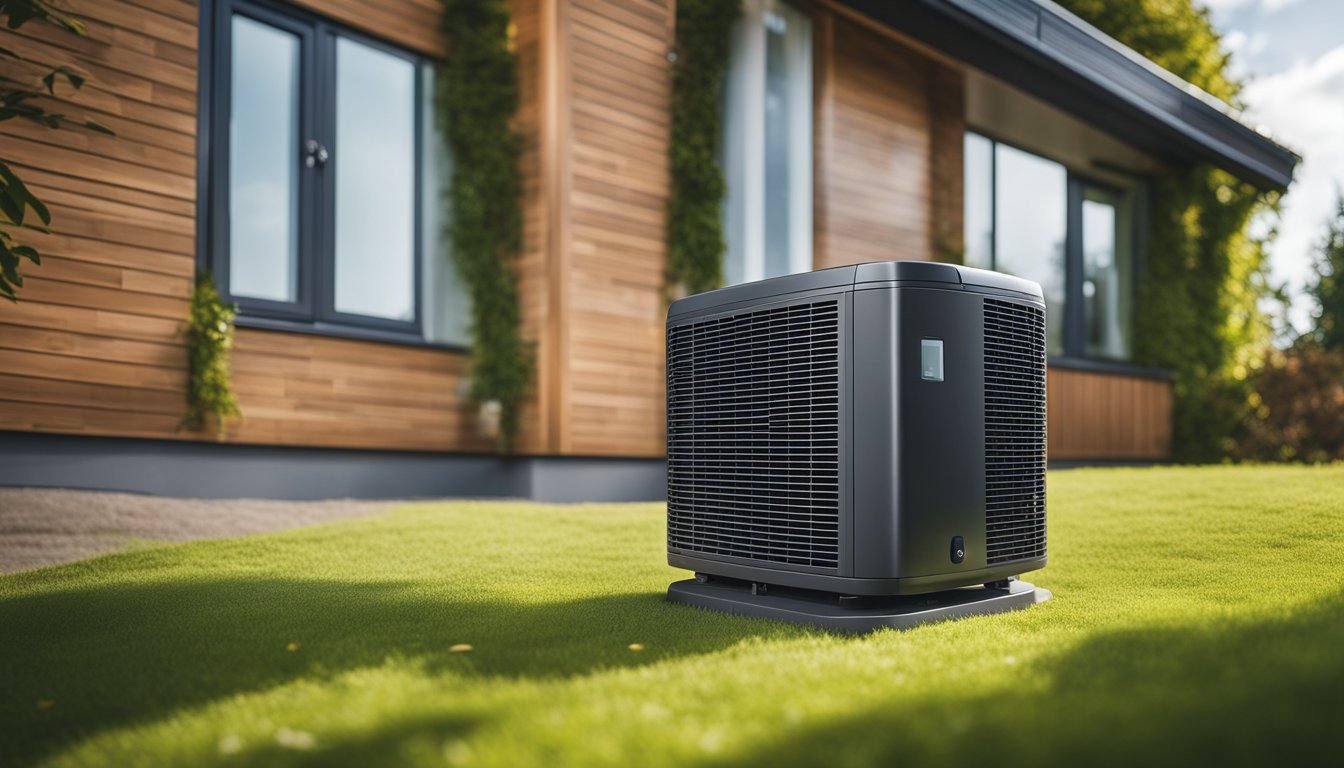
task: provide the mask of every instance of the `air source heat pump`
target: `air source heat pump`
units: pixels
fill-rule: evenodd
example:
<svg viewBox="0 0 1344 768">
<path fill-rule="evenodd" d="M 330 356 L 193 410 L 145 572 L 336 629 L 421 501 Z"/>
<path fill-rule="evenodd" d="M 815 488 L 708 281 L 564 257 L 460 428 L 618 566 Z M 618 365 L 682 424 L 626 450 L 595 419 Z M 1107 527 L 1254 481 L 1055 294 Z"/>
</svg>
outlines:
<svg viewBox="0 0 1344 768">
<path fill-rule="evenodd" d="M 760 281 L 683 298 L 670 307 L 667 324 L 668 563 L 696 572 L 696 578 L 671 585 L 669 600 L 708 608 L 858 630 L 1023 607 L 1048 598 L 1048 592 L 1014 578 L 1046 564 L 1046 315 L 1041 289 L 1036 283 L 993 272 L 929 262 L 881 262 Z"/>
</svg>

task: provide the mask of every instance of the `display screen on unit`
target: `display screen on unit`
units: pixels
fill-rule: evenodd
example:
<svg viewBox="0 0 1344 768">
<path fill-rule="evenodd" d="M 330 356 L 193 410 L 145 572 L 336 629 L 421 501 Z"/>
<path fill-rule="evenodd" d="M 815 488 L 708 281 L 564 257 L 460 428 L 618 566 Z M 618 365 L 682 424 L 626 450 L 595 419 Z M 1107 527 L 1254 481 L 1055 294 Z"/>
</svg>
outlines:
<svg viewBox="0 0 1344 768">
<path fill-rule="evenodd" d="M 923 380 L 940 382 L 944 380 L 944 366 L 943 343 L 941 339 L 926 339 L 921 339 L 921 376 Z"/>
</svg>

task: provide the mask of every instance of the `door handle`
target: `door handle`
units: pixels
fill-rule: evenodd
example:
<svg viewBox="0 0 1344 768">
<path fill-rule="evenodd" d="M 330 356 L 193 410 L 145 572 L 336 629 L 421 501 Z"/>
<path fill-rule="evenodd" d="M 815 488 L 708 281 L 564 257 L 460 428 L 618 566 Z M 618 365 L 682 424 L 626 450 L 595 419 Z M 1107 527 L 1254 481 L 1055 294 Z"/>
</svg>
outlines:
<svg viewBox="0 0 1344 768">
<path fill-rule="evenodd" d="M 312 168 L 319 165 L 325 165 L 330 158 L 330 154 L 327 148 L 315 139 L 309 139 L 305 144 L 305 167 Z"/>
</svg>

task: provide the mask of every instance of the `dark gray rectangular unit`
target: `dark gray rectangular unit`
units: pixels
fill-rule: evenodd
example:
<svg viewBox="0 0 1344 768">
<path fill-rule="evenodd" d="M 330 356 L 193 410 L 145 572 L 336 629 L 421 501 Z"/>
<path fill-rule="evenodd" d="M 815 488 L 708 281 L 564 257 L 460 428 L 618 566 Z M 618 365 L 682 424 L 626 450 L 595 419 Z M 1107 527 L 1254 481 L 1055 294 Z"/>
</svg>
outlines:
<svg viewBox="0 0 1344 768">
<path fill-rule="evenodd" d="M 999 273 L 928 262 L 882 262 L 783 277 L 687 297 L 672 303 L 667 328 L 668 561 L 673 565 L 716 576 L 855 595 L 915 594 L 1004 579 L 1045 565 L 1046 376 L 1044 303 L 1039 285 Z"/>
</svg>

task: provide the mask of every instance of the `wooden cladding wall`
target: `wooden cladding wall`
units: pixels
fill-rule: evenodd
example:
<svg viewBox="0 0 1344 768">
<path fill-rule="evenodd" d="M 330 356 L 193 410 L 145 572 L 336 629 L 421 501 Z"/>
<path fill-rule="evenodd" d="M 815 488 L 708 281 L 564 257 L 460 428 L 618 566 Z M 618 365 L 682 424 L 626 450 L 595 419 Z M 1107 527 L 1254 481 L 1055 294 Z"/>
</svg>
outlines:
<svg viewBox="0 0 1344 768">
<path fill-rule="evenodd" d="M 1172 396 L 1172 382 L 1158 379 L 1055 368 L 1048 371 L 1048 391 L 1049 457 L 1053 460 L 1163 460 L 1170 457 Z"/>
<path fill-rule="evenodd" d="M 114 138 L 72 130 L 50 131 L 11 120 L 0 129 L 0 150 L 52 207 L 56 234 L 32 237 L 47 256 L 29 275 L 20 304 L 0 306 L 0 429 L 186 439 L 198 436 L 177 431 L 185 397 L 185 350 L 181 336 L 195 265 L 197 3 L 186 0 L 70 0 L 71 10 L 89 22 L 86 40 L 29 25 L 20 33 L 0 32 L 6 47 L 46 65 L 74 59 L 92 76 L 88 87 L 61 109 L 74 118 L 93 117 L 117 131 Z M 525 337 L 536 340 L 539 365 L 535 393 L 524 406 L 519 450 L 528 453 L 658 456 L 664 446 L 663 283 L 670 84 L 666 56 L 672 36 L 673 0 L 511 0 L 519 61 L 525 244 L 518 268 Z M 816 24 L 815 266 L 897 258 L 944 258 L 961 247 L 962 74 L 914 47 L 836 13 L 820 0 L 808 4 Z M 475 435 L 472 408 L 458 395 L 467 360 L 449 351 L 240 328 L 234 355 L 235 381 L 246 417 L 229 439 L 260 444 L 473 451 L 488 448 Z M 1171 388 L 1167 382 L 1051 369 L 1051 457 L 1163 459 L 1170 439 Z M 352 0 L 294 0 L 304 7 L 432 56 L 442 50 L 435 0 L 387 0 L 374 6 Z"/>
<path fill-rule="evenodd" d="M 88 22 L 89 38 L 77 38 L 33 21 L 18 32 L 0 31 L 4 46 L 46 66 L 74 60 L 91 75 L 87 86 L 59 109 L 74 118 L 92 117 L 114 129 L 116 138 L 74 130 L 49 131 L 14 119 L 0 128 L 0 152 L 52 208 L 54 235 L 30 237 L 45 255 L 41 267 L 28 267 L 20 304 L 0 306 L 0 429 L 184 439 L 199 436 L 176 430 L 184 409 L 186 362 L 182 335 L 195 266 L 197 29 L 198 3 L 187 0 L 69 0 L 68 9 Z M 348 447 L 474 450 L 485 446 L 473 436 L 473 420 L 456 392 L 466 361 L 460 353 L 240 328 L 234 354 L 235 382 L 246 417 L 229 438 L 237 442 Z M 352 0 L 301 0 L 302 5 L 367 32 L 432 55 L 442 49 L 435 0 L 386 0 L 373 6 Z M 528 202 L 537 205 L 534 181 Z"/>
<path fill-rule="evenodd" d="M 559 44 L 563 46 L 560 126 L 564 132 L 558 262 L 556 290 L 564 308 L 556 375 L 562 418 L 557 449 L 567 454 L 658 456 L 664 452 L 664 319 L 665 215 L 670 183 L 668 161 L 670 81 L 667 57 L 673 28 L 671 3 L 658 0 L 556 0 L 561 4 Z"/>
<path fill-rule="evenodd" d="M 817 38 L 814 85 L 814 135 L 815 221 L 814 262 L 818 268 L 892 259 L 946 259 L 961 248 L 962 137 L 964 132 L 963 73 L 896 40 L 835 12 L 825 5 L 813 10 Z"/>
</svg>

